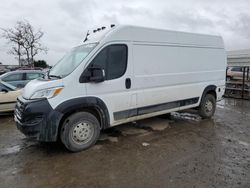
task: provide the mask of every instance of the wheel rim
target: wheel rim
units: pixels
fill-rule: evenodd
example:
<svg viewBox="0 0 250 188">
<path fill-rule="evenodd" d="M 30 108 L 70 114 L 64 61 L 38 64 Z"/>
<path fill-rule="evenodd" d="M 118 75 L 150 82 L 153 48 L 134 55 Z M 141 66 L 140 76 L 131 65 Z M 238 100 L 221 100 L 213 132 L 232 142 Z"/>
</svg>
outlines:
<svg viewBox="0 0 250 188">
<path fill-rule="evenodd" d="M 213 110 L 213 105 L 212 101 L 208 100 L 207 100 L 205 104 L 205 110 L 207 113 L 211 113 Z"/>
<path fill-rule="evenodd" d="M 72 138 L 75 143 L 78 144 L 83 144 L 88 142 L 93 136 L 94 132 L 92 124 L 88 122 L 84 121 L 77 123 L 73 128 L 72 134 Z"/>
</svg>

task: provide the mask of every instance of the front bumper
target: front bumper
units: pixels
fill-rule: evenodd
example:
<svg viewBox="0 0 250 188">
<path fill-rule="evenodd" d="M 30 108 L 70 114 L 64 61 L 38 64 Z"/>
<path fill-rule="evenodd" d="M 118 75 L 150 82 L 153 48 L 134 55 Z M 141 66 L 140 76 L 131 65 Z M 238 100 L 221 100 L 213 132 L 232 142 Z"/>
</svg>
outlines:
<svg viewBox="0 0 250 188">
<path fill-rule="evenodd" d="M 53 110 L 49 103 L 47 99 L 31 100 L 27 100 L 22 97 L 18 97 L 17 102 L 14 113 L 14 118 L 18 129 L 24 134 L 28 137 L 32 138 L 39 141 L 50 142 L 55 141 L 57 140 L 59 124 L 62 117 L 62 115 L 60 112 Z"/>
</svg>

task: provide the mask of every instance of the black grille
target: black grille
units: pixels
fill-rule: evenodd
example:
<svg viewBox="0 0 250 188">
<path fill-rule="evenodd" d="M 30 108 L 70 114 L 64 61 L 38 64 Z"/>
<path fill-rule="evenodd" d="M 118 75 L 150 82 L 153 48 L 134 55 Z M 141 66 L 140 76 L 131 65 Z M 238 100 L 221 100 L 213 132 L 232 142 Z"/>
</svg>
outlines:
<svg viewBox="0 0 250 188">
<path fill-rule="evenodd" d="M 15 114 L 19 121 L 22 121 L 22 115 L 24 111 L 25 107 L 24 103 L 18 99 L 17 100 L 15 112 Z"/>
<path fill-rule="evenodd" d="M 17 100 L 17 107 L 20 111 L 24 111 L 24 109 L 25 107 L 23 102 L 18 99 Z"/>
</svg>

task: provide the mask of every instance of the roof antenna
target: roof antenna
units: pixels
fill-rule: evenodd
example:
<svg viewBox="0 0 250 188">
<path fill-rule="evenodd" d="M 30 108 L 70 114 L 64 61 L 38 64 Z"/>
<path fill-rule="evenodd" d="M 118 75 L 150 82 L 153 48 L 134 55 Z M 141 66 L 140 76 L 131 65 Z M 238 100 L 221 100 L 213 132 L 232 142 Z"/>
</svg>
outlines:
<svg viewBox="0 0 250 188">
<path fill-rule="evenodd" d="M 86 42 L 88 39 L 89 34 L 90 36 L 89 30 L 88 30 L 85 38 L 83 42 Z"/>
</svg>

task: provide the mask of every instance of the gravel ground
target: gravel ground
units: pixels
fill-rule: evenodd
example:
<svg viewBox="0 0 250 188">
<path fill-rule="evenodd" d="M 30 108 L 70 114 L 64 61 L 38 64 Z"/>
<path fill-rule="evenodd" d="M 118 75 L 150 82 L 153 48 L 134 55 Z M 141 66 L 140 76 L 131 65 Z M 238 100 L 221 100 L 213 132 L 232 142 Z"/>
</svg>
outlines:
<svg viewBox="0 0 250 188">
<path fill-rule="evenodd" d="M 0 187 L 246 187 L 250 187 L 250 101 L 226 99 L 218 104 L 215 116 L 210 120 L 201 120 L 197 115 L 186 112 L 178 113 L 172 113 L 170 119 L 162 117 L 152 118 L 134 123 L 126 124 L 115 127 L 103 132 L 97 144 L 88 150 L 77 153 L 69 153 L 60 143 L 40 143 L 29 140 L 16 129 L 12 115 L 0 117 Z"/>
</svg>

